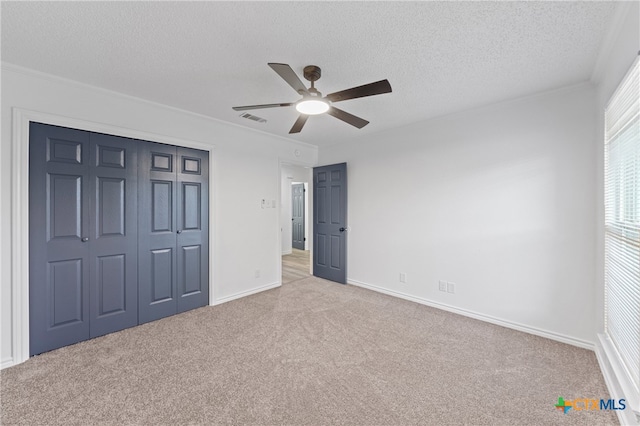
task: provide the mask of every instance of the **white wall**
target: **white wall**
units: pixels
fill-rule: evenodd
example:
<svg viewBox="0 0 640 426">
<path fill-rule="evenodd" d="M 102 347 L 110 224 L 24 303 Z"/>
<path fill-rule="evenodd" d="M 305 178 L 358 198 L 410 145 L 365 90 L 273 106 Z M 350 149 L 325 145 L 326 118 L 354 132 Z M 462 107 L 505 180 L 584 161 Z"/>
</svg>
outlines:
<svg viewBox="0 0 640 426">
<path fill-rule="evenodd" d="M 594 300 L 595 220 L 595 126 L 594 122 L 595 92 L 589 84 L 469 111 L 377 134 L 349 143 L 342 143 L 320 150 L 319 165 L 347 161 L 349 181 L 348 204 L 349 213 L 348 281 L 558 339 L 589 347 L 595 340 Z M 439 279 L 455 283 L 455 294 L 449 294 L 438 290 Z M 407 283 L 399 283 L 400 272 L 407 274 Z"/>
<path fill-rule="evenodd" d="M 305 211 L 306 215 L 305 220 L 305 249 L 308 250 L 310 239 L 309 233 L 310 219 L 309 200 L 308 195 L 311 188 L 311 175 L 312 169 L 289 164 L 283 164 L 281 168 L 281 227 L 282 231 L 281 250 L 282 255 L 290 254 L 292 251 L 292 229 L 291 225 L 292 217 L 292 193 L 291 184 L 296 183 L 305 183 L 307 191 L 305 194 Z"/>
<path fill-rule="evenodd" d="M 261 209 L 261 199 L 279 200 L 280 161 L 295 161 L 300 164 L 313 165 L 317 159 L 317 148 L 221 122 L 202 116 L 148 102 L 111 92 L 2 64 L 2 144 L 0 163 L 0 220 L 2 226 L 0 230 L 0 319 L 0 365 L 4 366 L 12 364 L 14 350 L 12 346 L 12 252 L 11 231 L 12 145 L 12 107 L 20 108 L 174 138 L 214 145 L 214 163 L 211 175 L 211 211 L 213 215 L 214 240 L 210 243 L 215 255 L 211 270 L 214 286 L 213 291 L 214 301 L 218 302 L 280 282 L 279 208 Z M 260 269 L 260 278 L 255 278 L 255 269 Z"/>
</svg>

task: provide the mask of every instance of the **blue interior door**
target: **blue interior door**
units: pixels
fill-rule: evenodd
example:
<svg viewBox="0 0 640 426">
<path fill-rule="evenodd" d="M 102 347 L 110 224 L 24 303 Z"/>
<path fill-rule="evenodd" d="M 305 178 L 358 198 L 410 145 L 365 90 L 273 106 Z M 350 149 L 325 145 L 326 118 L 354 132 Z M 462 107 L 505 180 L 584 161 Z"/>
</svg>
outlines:
<svg viewBox="0 0 640 426">
<path fill-rule="evenodd" d="M 313 261 L 313 272 L 315 276 L 342 283 L 346 283 L 346 242 L 347 234 L 346 230 L 347 224 L 347 172 L 346 163 L 332 165 L 314 168 L 313 175 L 314 216 L 313 221 L 314 244 Z"/>
<path fill-rule="evenodd" d="M 305 250 L 305 220 L 304 197 L 305 193 L 304 184 L 292 184 L 291 188 L 292 190 L 292 247 L 296 249 Z"/>
</svg>

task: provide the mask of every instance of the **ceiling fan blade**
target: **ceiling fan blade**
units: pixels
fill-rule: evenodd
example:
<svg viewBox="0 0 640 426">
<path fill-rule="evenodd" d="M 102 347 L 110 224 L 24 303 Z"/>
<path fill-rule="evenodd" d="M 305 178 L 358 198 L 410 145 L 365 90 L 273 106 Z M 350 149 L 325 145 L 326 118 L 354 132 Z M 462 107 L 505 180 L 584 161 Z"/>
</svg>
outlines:
<svg viewBox="0 0 640 426">
<path fill-rule="evenodd" d="M 302 114 L 301 114 L 296 121 L 290 131 L 289 134 L 298 133 L 301 131 L 308 118 L 308 115 Z"/>
<path fill-rule="evenodd" d="M 268 104 L 258 105 L 242 106 L 232 107 L 232 109 L 236 111 L 240 111 L 256 109 L 270 108 L 279 107 L 285 107 L 290 106 L 295 104 L 293 103 L 279 103 L 277 104 Z"/>
<path fill-rule="evenodd" d="M 337 102 L 357 98 L 393 92 L 392 91 L 389 81 L 385 79 L 380 81 L 360 86 L 329 94 L 325 98 L 332 102 Z"/>
<path fill-rule="evenodd" d="M 293 70 L 288 64 L 268 63 L 269 66 L 282 78 L 299 94 L 309 94 L 308 90 Z"/>
<path fill-rule="evenodd" d="M 365 120 L 361 118 L 334 107 L 330 107 L 326 114 L 328 114 L 356 127 L 360 129 L 369 124 L 369 121 Z"/>
</svg>

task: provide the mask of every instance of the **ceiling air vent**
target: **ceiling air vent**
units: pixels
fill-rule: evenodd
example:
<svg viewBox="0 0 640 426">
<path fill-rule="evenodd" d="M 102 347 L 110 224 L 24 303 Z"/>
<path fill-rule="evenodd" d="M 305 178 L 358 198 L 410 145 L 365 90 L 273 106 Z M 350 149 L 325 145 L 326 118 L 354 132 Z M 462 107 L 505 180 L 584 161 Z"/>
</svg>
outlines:
<svg viewBox="0 0 640 426">
<path fill-rule="evenodd" d="M 256 116 L 248 113 L 242 113 L 244 114 L 240 114 L 240 117 L 255 121 L 261 123 L 265 123 L 267 120 L 261 117 Z"/>
</svg>

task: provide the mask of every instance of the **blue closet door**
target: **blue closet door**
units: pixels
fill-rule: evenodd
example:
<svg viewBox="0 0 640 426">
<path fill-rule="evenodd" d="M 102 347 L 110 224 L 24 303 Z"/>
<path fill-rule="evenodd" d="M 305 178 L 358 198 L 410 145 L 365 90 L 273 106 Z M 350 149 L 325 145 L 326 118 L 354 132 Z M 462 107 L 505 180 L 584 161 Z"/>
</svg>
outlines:
<svg viewBox="0 0 640 426">
<path fill-rule="evenodd" d="M 209 295 L 208 192 L 208 152 L 148 142 L 140 142 L 139 197 L 139 322 L 144 323 L 208 304 Z"/>
<path fill-rule="evenodd" d="M 137 281 L 137 143 L 129 139 L 37 123 L 30 123 L 30 238 L 30 354 L 34 355 L 138 324 Z"/>
<path fill-rule="evenodd" d="M 90 133 L 81 131 L 32 123 L 30 127 L 30 195 L 29 239 L 30 261 L 30 350 L 32 355 L 88 339 L 90 335 L 89 310 L 90 253 L 89 249 L 90 169 Z"/>
<path fill-rule="evenodd" d="M 90 338 L 138 325 L 138 279 L 137 246 L 138 242 L 137 227 L 137 144 L 135 140 L 102 134 L 91 133 L 90 202 L 90 221 L 89 244 L 91 264 L 90 295 Z"/>
</svg>

